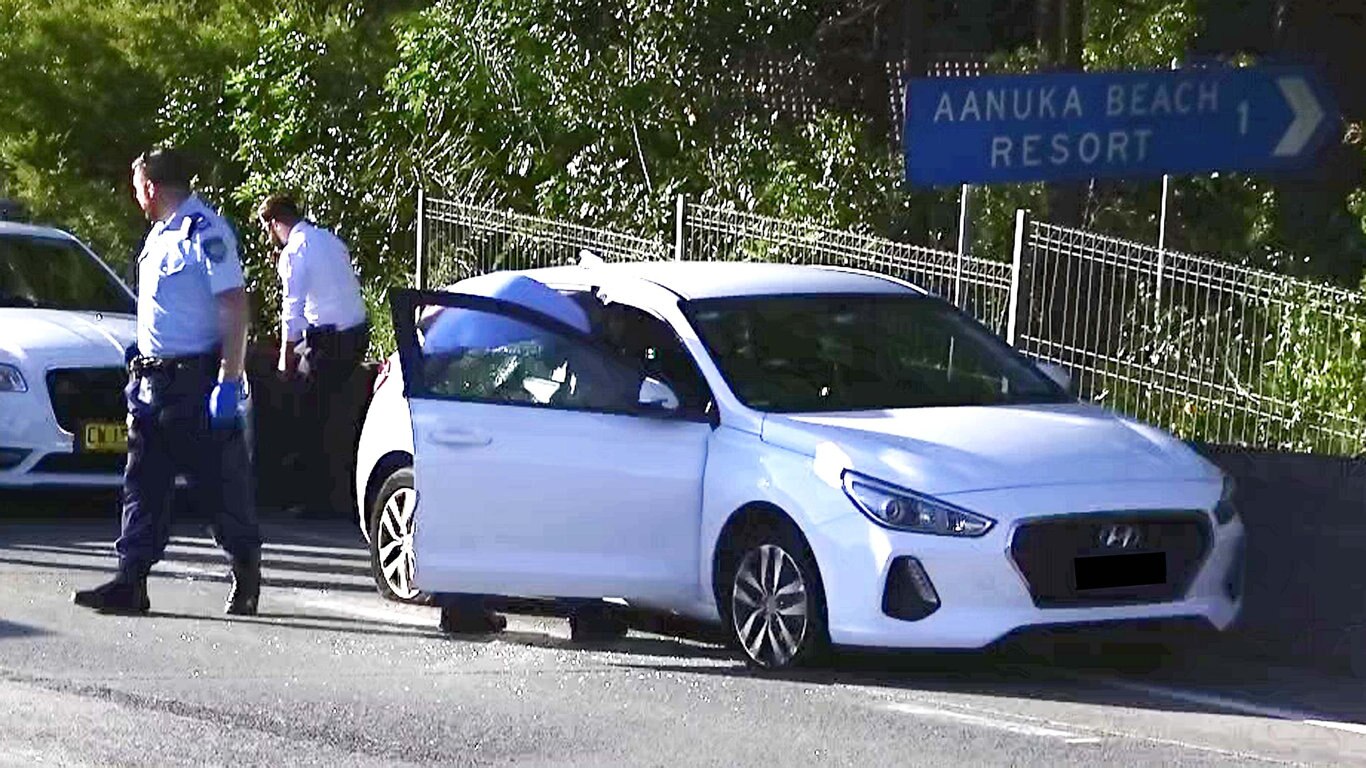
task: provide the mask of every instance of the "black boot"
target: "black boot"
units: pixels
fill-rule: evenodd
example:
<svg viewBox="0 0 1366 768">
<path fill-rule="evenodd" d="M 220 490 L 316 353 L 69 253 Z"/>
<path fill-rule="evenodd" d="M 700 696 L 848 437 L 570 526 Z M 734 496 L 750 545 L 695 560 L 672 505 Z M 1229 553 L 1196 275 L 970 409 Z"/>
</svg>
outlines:
<svg viewBox="0 0 1366 768">
<path fill-rule="evenodd" d="M 569 616 L 571 642 L 578 644 L 585 644 L 609 642 L 621 639 L 627 635 L 629 627 L 625 620 L 604 603 L 591 603 L 576 607 Z"/>
<path fill-rule="evenodd" d="M 446 601 L 441 610 L 439 625 L 440 630 L 449 634 L 489 634 L 503 631 L 508 624 L 505 617 L 485 607 L 482 599 L 459 598 Z"/>
<path fill-rule="evenodd" d="M 257 614 L 261 583 L 261 565 L 259 552 L 246 557 L 234 558 L 232 564 L 232 585 L 224 611 L 230 615 L 253 616 Z"/>
<path fill-rule="evenodd" d="M 121 574 L 110 581 L 92 589 L 73 592 L 72 600 L 76 605 L 91 609 L 103 614 L 132 615 L 142 615 L 148 613 L 150 605 L 146 587 L 146 576 L 129 576 Z"/>
</svg>

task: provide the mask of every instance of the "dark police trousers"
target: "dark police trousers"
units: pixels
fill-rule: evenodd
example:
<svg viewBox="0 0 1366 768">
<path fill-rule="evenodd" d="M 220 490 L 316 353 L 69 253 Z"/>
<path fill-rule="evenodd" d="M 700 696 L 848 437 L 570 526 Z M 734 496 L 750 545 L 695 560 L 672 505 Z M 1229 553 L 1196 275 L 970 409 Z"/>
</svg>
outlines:
<svg viewBox="0 0 1366 768">
<path fill-rule="evenodd" d="M 214 540 L 235 560 L 257 556 L 262 545 L 256 515 L 248 447 L 242 427 L 212 430 L 209 424 L 208 398 L 217 381 L 220 359 L 218 354 L 153 361 L 139 357 L 130 362 L 130 378 L 126 391 L 130 417 L 127 464 L 124 477 L 122 533 L 116 544 L 122 574 L 142 577 L 162 558 L 170 536 L 172 494 L 177 475 L 185 475 L 196 509 L 210 518 Z"/>
<path fill-rule="evenodd" d="M 301 455 L 306 485 L 306 505 L 312 512 L 339 515 L 351 514 L 354 503 L 354 465 L 361 403 L 357 402 L 353 383 L 369 344 L 369 324 L 363 323 L 353 328 L 338 330 L 333 326 L 309 327 L 296 347 L 300 359 L 298 368 L 303 384 L 300 412 Z"/>
</svg>

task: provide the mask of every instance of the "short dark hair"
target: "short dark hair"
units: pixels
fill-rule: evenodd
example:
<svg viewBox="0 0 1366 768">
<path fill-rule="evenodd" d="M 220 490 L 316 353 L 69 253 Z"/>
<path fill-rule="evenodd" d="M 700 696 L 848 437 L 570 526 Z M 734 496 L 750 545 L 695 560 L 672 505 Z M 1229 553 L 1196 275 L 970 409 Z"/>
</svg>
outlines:
<svg viewBox="0 0 1366 768">
<path fill-rule="evenodd" d="M 147 151 L 134 160 L 132 167 L 134 171 L 141 169 L 148 180 L 155 184 L 188 190 L 191 188 L 194 173 L 189 160 L 185 154 L 176 149 L 159 147 Z"/>
<path fill-rule="evenodd" d="M 288 194 L 277 193 L 266 198 L 258 207 L 257 214 L 262 221 L 279 221 L 287 225 L 295 224 L 303 218 L 298 205 Z"/>
</svg>

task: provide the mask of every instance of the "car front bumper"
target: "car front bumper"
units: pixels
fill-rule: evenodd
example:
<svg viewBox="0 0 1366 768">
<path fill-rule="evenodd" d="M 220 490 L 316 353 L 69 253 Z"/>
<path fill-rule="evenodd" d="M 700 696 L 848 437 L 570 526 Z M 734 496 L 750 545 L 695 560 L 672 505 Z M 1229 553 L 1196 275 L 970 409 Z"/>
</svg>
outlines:
<svg viewBox="0 0 1366 768">
<path fill-rule="evenodd" d="M 1222 526 L 1208 518 L 1206 547 L 1187 586 L 1170 599 L 1154 602 L 1068 604 L 1040 607 L 1011 551 L 1012 537 L 1021 524 L 1042 518 L 1095 519 L 1122 509 L 1127 517 L 1137 519 L 1175 509 L 1196 510 L 1211 508 L 1219 493 L 1217 484 L 1190 482 L 1010 489 L 957 495 L 946 500 L 1001 521 L 981 538 L 933 536 L 890 530 L 876 525 L 859 513 L 832 518 L 807 534 L 822 571 L 831 639 L 837 645 L 891 648 L 982 648 L 1023 629 L 1059 625 L 1084 625 L 1179 618 L 1203 620 L 1218 630 L 1227 629 L 1241 608 L 1242 524 L 1237 520 Z M 890 569 L 902 557 L 914 557 L 931 581 L 940 605 L 927 616 L 914 620 L 894 618 L 883 609 Z"/>
</svg>

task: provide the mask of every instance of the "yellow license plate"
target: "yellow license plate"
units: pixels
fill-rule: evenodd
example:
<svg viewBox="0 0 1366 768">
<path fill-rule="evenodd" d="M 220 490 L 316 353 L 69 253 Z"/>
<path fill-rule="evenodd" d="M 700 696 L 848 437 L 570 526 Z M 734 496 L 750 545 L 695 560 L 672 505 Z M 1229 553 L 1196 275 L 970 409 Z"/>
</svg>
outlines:
<svg viewBox="0 0 1366 768">
<path fill-rule="evenodd" d="M 128 431 L 126 424 L 100 422 L 83 424 L 83 430 L 81 446 L 82 450 L 89 452 L 112 453 L 126 452 Z"/>
</svg>

